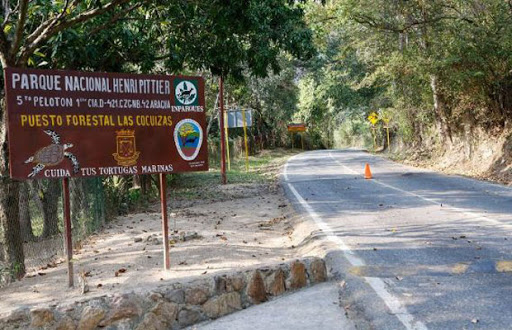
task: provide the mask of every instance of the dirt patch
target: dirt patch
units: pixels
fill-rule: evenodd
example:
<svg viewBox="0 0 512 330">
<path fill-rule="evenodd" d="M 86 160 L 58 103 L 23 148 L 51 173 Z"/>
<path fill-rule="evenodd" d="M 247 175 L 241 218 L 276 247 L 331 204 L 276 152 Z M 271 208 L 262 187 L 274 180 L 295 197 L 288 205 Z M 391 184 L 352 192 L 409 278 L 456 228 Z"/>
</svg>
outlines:
<svg viewBox="0 0 512 330">
<path fill-rule="evenodd" d="M 109 223 L 103 231 L 90 237 L 74 253 L 75 281 L 78 285 L 78 274 L 82 274 L 89 288 L 89 292 L 82 296 L 79 287 L 68 289 L 66 267 L 62 261 L 32 271 L 22 280 L 1 289 L 0 312 L 4 314 L 22 306 L 48 306 L 113 294 L 123 291 L 147 288 L 195 276 L 201 276 L 268 263 L 273 263 L 291 259 L 297 256 L 293 234 L 294 227 L 302 221 L 294 212 L 277 183 L 276 176 L 287 157 L 277 162 L 270 162 L 271 170 L 259 167 L 272 178 L 261 182 L 247 182 L 233 183 L 223 186 L 216 184 L 205 188 L 191 199 L 187 197 L 179 197 L 176 190 L 170 192 L 169 224 L 171 233 L 171 271 L 163 271 L 162 233 L 159 204 L 155 203 L 145 212 L 120 217 Z"/>
<path fill-rule="evenodd" d="M 453 141 L 447 148 L 441 149 L 437 149 L 431 146 L 430 148 L 401 150 L 389 158 L 409 165 L 431 169 L 449 174 L 454 174 L 467 176 L 483 180 L 487 180 L 512 185 L 512 129 L 506 129 L 498 134 L 492 134 L 479 130 L 474 130 L 470 139 L 463 136 L 454 136 Z"/>
</svg>

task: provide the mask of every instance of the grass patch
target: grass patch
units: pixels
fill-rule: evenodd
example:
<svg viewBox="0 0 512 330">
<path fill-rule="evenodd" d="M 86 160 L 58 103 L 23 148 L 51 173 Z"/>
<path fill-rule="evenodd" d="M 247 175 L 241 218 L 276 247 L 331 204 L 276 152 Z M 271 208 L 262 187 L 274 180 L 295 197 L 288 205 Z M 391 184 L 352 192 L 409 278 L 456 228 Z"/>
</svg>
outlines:
<svg viewBox="0 0 512 330">
<path fill-rule="evenodd" d="M 299 152 L 283 149 L 276 149 L 274 150 L 265 150 L 258 154 L 249 157 L 249 169 L 247 172 L 245 158 L 237 158 L 231 161 L 231 169 L 227 171 L 228 184 L 270 184 L 276 180 L 282 165 L 292 156 Z M 207 172 L 195 172 L 179 174 L 172 177 L 171 184 L 171 197 L 181 199 L 210 199 L 215 200 L 222 199 L 222 194 L 219 192 L 221 184 L 221 173 L 218 164 L 210 165 L 210 170 Z"/>
</svg>

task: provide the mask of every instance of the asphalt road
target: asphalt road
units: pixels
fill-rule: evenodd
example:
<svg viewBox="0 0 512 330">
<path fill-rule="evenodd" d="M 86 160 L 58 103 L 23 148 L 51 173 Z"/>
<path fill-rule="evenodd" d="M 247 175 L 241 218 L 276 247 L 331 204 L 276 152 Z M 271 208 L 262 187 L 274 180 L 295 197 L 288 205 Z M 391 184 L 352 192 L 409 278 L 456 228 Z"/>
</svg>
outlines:
<svg viewBox="0 0 512 330">
<path fill-rule="evenodd" d="M 339 281 L 345 281 L 342 297 L 349 315 L 364 328 L 391 329 L 512 329 L 512 188 L 456 176 L 449 176 L 401 165 L 360 151 L 346 150 L 326 150 L 302 153 L 290 159 L 283 172 L 283 186 L 298 210 L 311 218 L 320 229 L 313 235 L 318 239 L 327 239 L 336 247 L 328 255 L 329 265 Z M 370 164 L 374 179 L 366 181 L 363 176 L 365 162 Z"/>
</svg>

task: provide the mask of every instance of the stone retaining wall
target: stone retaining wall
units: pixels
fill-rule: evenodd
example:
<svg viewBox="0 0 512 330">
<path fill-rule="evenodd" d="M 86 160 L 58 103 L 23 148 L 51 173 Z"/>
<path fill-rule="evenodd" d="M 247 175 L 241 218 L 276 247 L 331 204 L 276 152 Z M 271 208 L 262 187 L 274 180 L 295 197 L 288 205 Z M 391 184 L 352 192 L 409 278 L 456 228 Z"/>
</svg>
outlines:
<svg viewBox="0 0 512 330">
<path fill-rule="evenodd" d="M 147 292 L 133 292 L 104 296 L 68 305 L 40 308 L 20 308 L 0 320 L 0 329 L 35 329 L 84 330 L 101 328 L 106 329 L 135 329 L 140 330 L 179 329 L 199 322 L 217 318 L 265 301 L 289 291 L 295 290 L 327 280 L 327 272 L 324 260 L 317 258 L 307 258 L 287 263 L 215 276 L 186 283 L 175 283 L 159 286 Z"/>
</svg>

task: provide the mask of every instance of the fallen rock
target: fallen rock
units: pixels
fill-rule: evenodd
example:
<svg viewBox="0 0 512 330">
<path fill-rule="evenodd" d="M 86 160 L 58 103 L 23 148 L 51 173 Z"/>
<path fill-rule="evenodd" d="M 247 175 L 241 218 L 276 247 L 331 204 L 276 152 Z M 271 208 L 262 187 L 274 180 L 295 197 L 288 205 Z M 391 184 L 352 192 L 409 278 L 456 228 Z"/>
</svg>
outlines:
<svg viewBox="0 0 512 330">
<path fill-rule="evenodd" d="M 201 238 L 199 234 L 196 232 L 187 232 L 183 237 L 183 241 L 188 241 L 190 240 L 197 239 Z"/>
<path fill-rule="evenodd" d="M 213 298 L 209 300 L 203 305 L 203 309 L 207 316 L 214 319 L 231 313 L 242 309 L 240 293 L 236 292 L 231 292 Z"/>
<path fill-rule="evenodd" d="M 184 242 L 196 239 L 200 239 L 203 237 L 196 232 L 181 232 L 178 234 L 174 234 L 169 236 L 169 240 L 171 241 L 178 242 Z"/>
<path fill-rule="evenodd" d="M 137 243 L 141 242 L 144 240 L 142 238 L 138 237 L 136 238 L 134 238 L 134 242 Z"/>
</svg>

